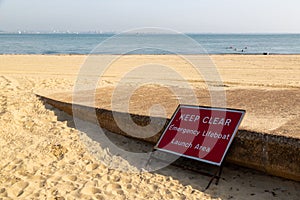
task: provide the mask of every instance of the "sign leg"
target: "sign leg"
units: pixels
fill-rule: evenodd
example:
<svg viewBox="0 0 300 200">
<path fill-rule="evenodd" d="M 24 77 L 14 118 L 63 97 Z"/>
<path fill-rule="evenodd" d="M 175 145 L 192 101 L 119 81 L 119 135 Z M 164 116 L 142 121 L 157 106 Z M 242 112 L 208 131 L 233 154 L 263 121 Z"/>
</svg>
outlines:
<svg viewBox="0 0 300 200">
<path fill-rule="evenodd" d="M 219 170 L 215 172 L 215 173 L 211 178 L 209 182 L 204 191 L 208 189 L 210 186 L 212 182 L 216 177 Z"/>
<path fill-rule="evenodd" d="M 214 184 L 218 185 L 219 181 L 219 180 L 221 177 L 221 176 L 223 169 L 223 163 L 214 174 L 211 178 L 209 182 L 204 191 L 208 189 L 213 181 L 215 179 L 216 179 L 216 183 Z"/>
<path fill-rule="evenodd" d="M 217 184 L 218 186 L 219 180 L 221 177 L 221 176 L 223 169 L 223 163 L 220 167 L 219 171 L 216 182 L 216 186 Z"/>
</svg>

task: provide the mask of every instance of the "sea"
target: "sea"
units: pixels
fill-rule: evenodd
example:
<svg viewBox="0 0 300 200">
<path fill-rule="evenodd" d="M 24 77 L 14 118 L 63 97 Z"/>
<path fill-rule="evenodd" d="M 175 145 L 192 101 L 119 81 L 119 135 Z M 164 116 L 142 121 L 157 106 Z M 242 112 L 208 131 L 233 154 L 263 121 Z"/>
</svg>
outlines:
<svg viewBox="0 0 300 200">
<path fill-rule="evenodd" d="M 178 54 L 196 54 L 200 53 L 215 54 L 300 54 L 300 34 L 187 34 L 183 35 L 169 34 L 130 34 L 126 35 L 108 34 L 59 34 L 8 34 L 0 33 L 0 54 L 49 54 L 53 55 L 66 54 L 89 54 L 93 53 L 100 54 Z M 200 46 L 201 50 L 197 47 Z"/>
</svg>

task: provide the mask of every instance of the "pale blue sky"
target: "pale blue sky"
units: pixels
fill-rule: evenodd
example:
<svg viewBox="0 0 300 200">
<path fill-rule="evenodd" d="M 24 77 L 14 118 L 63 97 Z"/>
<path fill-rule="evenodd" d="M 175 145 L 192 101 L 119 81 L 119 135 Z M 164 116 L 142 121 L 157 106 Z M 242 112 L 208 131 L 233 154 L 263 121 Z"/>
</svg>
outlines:
<svg viewBox="0 0 300 200">
<path fill-rule="evenodd" d="M 300 0 L 251 0 L 247 1 L 243 0 L 0 0 L 0 30 L 9 31 L 27 30 L 28 31 L 51 31 L 55 30 L 66 31 L 116 31 L 118 32 L 141 27 L 159 27 L 173 29 L 181 32 L 246 33 L 300 33 Z"/>
</svg>

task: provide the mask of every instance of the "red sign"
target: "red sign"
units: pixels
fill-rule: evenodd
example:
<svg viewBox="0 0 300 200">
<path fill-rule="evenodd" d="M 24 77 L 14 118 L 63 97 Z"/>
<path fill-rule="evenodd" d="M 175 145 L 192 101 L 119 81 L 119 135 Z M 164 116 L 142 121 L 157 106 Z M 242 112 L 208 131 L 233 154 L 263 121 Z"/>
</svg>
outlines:
<svg viewBox="0 0 300 200">
<path fill-rule="evenodd" d="M 226 154 L 228 149 L 232 142 L 244 115 L 246 111 L 232 109 L 218 108 L 202 107 L 196 106 L 180 105 L 175 112 L 155 147 L 156 149 L 189 158 L 220 166 Z"/>
</svg>

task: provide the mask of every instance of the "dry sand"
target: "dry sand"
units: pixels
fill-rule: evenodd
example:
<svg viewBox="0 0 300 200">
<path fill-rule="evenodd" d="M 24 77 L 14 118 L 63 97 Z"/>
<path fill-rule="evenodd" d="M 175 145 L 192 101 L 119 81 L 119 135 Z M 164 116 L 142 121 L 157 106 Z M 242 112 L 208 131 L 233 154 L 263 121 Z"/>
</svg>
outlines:
<svg viewBox="0 0 300 200">
<path fill-rule="evenodd" d="M 0 59 L 0 182 L 0 199 L 57 199 L 61 198 L 72 199 L 204 199 L 298 199 L 300 195 L 300 183 L 269 176 L 252 170 L 232 166 L 225 167 L 223 177 L 218 186 L 213 185 L 206 192 L 202 191 L 208 182 L 208 178 L 190 171 L 183 170 L 172 166 L 153 172 L 136 173 L 122 172 L 110 169 L 97 160 L 95 154 L 102 155 L 105 159 L 123 166 L 130 171 L 135 171 L 134 167 L 124 159 L 111 155 L 108 149 L 101 148 L 101 144 L 93 142 L 82 132 L 76 130 L 70 116 L 48 105 L 44 105 L 35 95 L 36 92 L 46 94 L 71 91 L 79 68 L 84 62 L 85 56 L 42 56 L 22 55 L 18 56 L 2 55 Z M 225 56 L 212 56 L 213 60 L 217 66 L 227 90 L 244 89 L 269 90 L 283 91 L 288 90 L 299 91 L 300 85 L 300 56 L 289 55 L 285 56 L 241 56 L 227 55 Z M 195 85 L 200 88 L 205 88 L 204 82 L 193 76 L 193 71 L 186 70 L 187 63 L 171 56 L 127 56 L 115 63 L 100 84 L 106 86 L 112 86 L 116 84 L 127 67 L 136 66 L 146 63 L 153 62 L 174 66 Z M 144 144 L 134 144 L 133 140 L 123 138 L 124 144 L 129 148 L 138 148 Z M 86 144 L 98 146 L 97 152 L 91 152 L 87 150 Z M 298 118 L 298 112 L 289 121 Z M 117 66 L 122 66 L 125 70 L 117 70 Z M 131 82 L 135 82 L 137 77 L 131 77 Z M 113 136 L 117 141 L 118 136 Z M 299 122 L 293 122 L 298 126 Z"/>
</svg>

